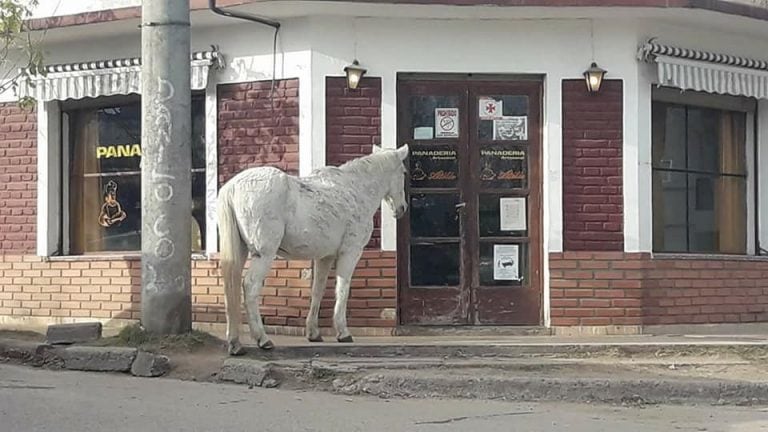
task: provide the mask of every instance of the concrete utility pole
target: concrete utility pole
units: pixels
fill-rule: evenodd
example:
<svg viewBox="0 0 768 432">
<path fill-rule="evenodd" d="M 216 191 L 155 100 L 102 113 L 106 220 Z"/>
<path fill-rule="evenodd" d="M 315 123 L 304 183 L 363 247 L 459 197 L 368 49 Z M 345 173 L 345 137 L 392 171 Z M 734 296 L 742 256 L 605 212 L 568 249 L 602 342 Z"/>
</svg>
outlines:
<svg viewBox="0 0 768 432">
<path fill-rule="evenodd" d="M 164 335 L 185 333 L 191 330 L 191 155 L 190 25 L 190 10 L 188 0 L 144 0 L 142 8 L 142 264 L 142 325 L 151 333 Z"/>
</svg>

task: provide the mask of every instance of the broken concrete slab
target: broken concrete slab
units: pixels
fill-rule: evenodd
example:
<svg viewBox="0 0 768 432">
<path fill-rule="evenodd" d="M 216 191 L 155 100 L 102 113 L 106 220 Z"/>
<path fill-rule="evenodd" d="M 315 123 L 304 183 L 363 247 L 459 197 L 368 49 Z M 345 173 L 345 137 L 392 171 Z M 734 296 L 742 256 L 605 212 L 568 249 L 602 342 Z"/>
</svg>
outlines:
<svg viewBox="0 0 768 432">
<path fill-rule="evenodd" d="M 274 366 L 272 363 L 245 359 L 226 359 L 223 364 L 219 376 L 221 380 L 235 383 L 261 387 L 267 380 L 270 387 L 275 387 L 280 382 L 274 375 Z"/>
<path fill-rule="evenodd" d="M 163 355 L 151 353 L 144 351 L 139 351 L 131 367 L 131 372 L 134 376 L 147 377 L 157 377 L 162 376 L 169 372 L 171 368 L 169 357 Z"/>
<path fill-rule="evenodd" d="M 113 372 L 129 372 L 138 352 L 137 348 L 111 347 L 99 347 L 73 346 L 68 348 L 54 347 L 53 349 L 58 357 L 62 359 L 64 368 L 74 370 L 90 371 Z"/>
<path fill-rule="evenodd" d="M 4 359 L 22 362 L 25 363 L 34 361 L 39 352 L 40 342 L 34 342 L 24 341 L 9 339 L 2 339 L 0 342 L 0 359 Z"/>
<path fill-rule="evenodd" d="M 88 342 L 94 341 L 100 339 L 102 335 L 102 324 L 99 322 L 91 322 L 87 323 L 82 323 L 60 324 L 49 325 L 47 329 L 46 338 L 47 343 L 52 345 L 63 344 L 70 344 Z"/>
</svg>

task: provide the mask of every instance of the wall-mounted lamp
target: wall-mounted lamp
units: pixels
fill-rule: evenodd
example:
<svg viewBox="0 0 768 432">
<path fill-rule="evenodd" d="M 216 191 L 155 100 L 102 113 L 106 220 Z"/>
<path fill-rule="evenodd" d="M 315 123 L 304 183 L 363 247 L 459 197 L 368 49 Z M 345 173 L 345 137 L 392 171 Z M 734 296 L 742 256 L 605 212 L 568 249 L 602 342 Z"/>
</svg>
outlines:
<svg viewBox="0 0 768 432">
<path fill-rule="evenodd" d="M 583 75 L 584 75 L 587 87 L 590 93 L 595 93 L 599 92 L 603 79 L 607 71 L 597 66 L 596 62 L 592 62 L 590 68 L 585 71 Z"/>
<path fill-rule="evenodd" d="M 360 66 L 358 61 L 359 60 L 355 59 L 352 64 L 345 67 L 344 72 L 346 73 L 347 83 L 348 88 L 353 90 L 357 88 L 363 76 L 368 70 Z"/>
</svg>

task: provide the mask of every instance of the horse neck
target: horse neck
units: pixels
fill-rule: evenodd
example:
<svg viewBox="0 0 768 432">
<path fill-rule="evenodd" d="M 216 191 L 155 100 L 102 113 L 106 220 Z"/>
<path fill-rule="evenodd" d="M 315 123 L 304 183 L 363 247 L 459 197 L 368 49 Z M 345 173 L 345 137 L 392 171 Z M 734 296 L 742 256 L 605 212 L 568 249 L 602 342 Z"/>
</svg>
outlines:
<svg viewBox="0 0 768 432">
<path fill-rule="evenodd" d="M 355 191 L 358 201 L 364 200 L 368 200 L 368 210 L 373 214 L 379 207 L 382 199 L 385 197 L 389 183 L 389 179 L 390 173 L 380 165 L 372 164 L 361 164 L 358 166 L 350 166 L 348 170 L 354 173 L 349 182 L 351 188 Z"/>
</svg>

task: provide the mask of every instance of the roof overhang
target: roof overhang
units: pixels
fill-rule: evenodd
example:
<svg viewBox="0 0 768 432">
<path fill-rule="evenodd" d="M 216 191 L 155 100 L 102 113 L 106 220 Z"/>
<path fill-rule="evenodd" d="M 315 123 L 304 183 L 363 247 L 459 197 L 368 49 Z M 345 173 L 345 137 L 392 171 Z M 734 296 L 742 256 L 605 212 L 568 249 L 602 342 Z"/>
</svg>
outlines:
<svg viewBox="0 0 768 432">
<path fill-rule="evenodd" d="M 337 0 L 329 1 L 317 0 L 313 1 L 267 0 L 217 0 L 217 6 L 224 8 L 232 7 L 240 9 L 254 10 L 274 18 L 285 18 L 306 15 L 307 7 L 321 5 L 326 7 L 335 4 L 347 9 L 354 5 L 427 6 L 482 7 L 493 8 L 497 11 L 499 7 L 518 9 L 523 8 L 567 8 L 674 9 L 692 9 L 712 12 L 764 21 L 768 21 L 768 6 L 761 5 L 752 0 L 574 0 Z M 27 22 L 32 30 L 41 30 L 138 19 L 141 15 L 141 6 L 91 11 L 58 16 L 33 18 Z M 192 12 L 208 10 L 207 0 L 189 0 Z"/>
</svg>

